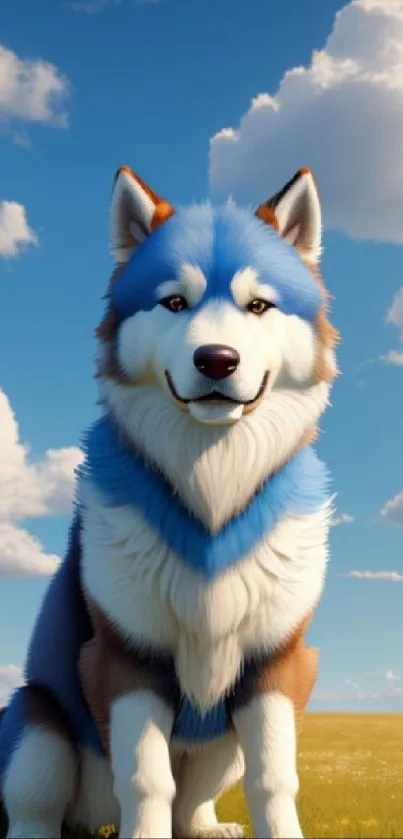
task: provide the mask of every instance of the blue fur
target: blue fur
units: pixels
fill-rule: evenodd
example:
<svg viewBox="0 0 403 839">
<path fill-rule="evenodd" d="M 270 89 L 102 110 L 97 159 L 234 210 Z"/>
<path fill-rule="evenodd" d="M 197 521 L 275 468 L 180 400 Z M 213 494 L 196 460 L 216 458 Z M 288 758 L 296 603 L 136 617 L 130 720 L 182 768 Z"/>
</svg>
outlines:
<svg viewBox="0 0 403 839">
<path fill-rule="evenodd" d="M 80 582 L 80 557 L 79 522 L 77 518 L 73 523 L 67 555 L 50 582 L 30 643 L 25 671 L 27 685 L 41 687 L 58 703 L 67 715 L 71 734 L 76 742 L 102 755 L 103 750 L 96 726 L 81 692 L 78 662 L 81 646 L 91 637 L 92 631 Z M 30 724 L 28 695 L 26 689 L 20 689 L 14 695 L 1 721 L 0 732 L 0 773 L 6 770 L 13 753 L 26 727 Z"/>
<path fill-rule="evenodd" d="M 41 685 L 46 688 L 56 697 L 69 716 L 76 739 L 83 745 L 100 752 L 102 748 L 98 734 L 81 693 L 80 680 L 77 664 L 81 646 L 91 637 L 92 631 L 80 583 L 80 556 L 79 525 L 77 521 L 73 526 L 69 552 L 51 582 L 34 630 L 29 649 L 26 667 L 26 676 L 28 683 Z"/>
<path fill-rule="evenodd" d="M 122 443 L 112 421 L 105 416 L 91 427 L 85 443 L 86 460 L 79 470 L 79 474 L 90 479 L 108 503 L 114 506 L 132 505 L 137 508 L 163 541 L 178 554 L 181 559 L 210 580 L 247 555 L 279 521 L 286 514 L 305 514 L 314 511 L 326 501 L 328 484 L 326 468 L 310 447 L 302 449 L 275 475 L 267 481 L 246 508 L 216 533 L 212 533 L 186 509 L 165 478 L 147 466 L 141 457 Z"/>
<path fill-rule="evenodd" d="M 312 323 L 323 301 L 318 284 L 293 247 L 284 241 L 271 227 L 260 220 L 250 211 L 229 202 L 225 205 L 216 208 L 208 204 L 181 209 L 148 237 L 136 251 L 110 292 L 111 305 L 121 321 L 139 311 L 149 311 L 157 304 L 156 289 L 163 282 L 177 278 L 183 263 L 195 264 L 201 268 L 208 282 L 207 290 L 197 309 L 210 298 L 233 300 L 230 285 L 235 273 L 247 267 L 256 269 L 260 282 L 269 284 L 278 291 L 278 306 L 286 314 L 295 314 Z"/>
<path fill-rule="evenodd" d="M 18 690 L 14 695 L 1 721 L 0 730 L 0 778 L 7 769 L 11 758 L 15 750 L 18 746 L 25 729 L 29 722 L 24 691 Z"/>
<path fill-rule="evenodd" d="M 202 714 L 186 697 L 183 697 L 178 711 L 176 715 L 173 731 L 173 736 L 182 740 L 193 743 L 207 741 L 220 736 L 227 732 L 231 727 L 231 721 L 226 704 L 225 700 L 222 700 Z"/>
<path fill-rule="evenodd" d="M 50 583 L 30 644 L 25 674 L 27 685 L 39 687 L 46 692 L 67 715 L 68 733 L 78 745 L 92 750 L 102 756 L 104 751 L 94 720 L 82 695 L 78 668 L 79 654 L 82 646 L 93 634 L 81 586 L 80 575 L 80 553 L 79 522 L 78 517 L 73 524 L 68 553 Z M 230 718 L 224 701 L 217 703 L 204 715 L 183 695 L 178 706 L 173 729 L 173 736 L 191 742 L 202 742 L 219 736 L 230 728 Z M 0 777 L 6 772 L 13 754 L 30 723 L 29 688 L 22 688 L 16 691 L 0 723 Z M 168 666 L 166 678 L 171 678 Z"/>
</svg>

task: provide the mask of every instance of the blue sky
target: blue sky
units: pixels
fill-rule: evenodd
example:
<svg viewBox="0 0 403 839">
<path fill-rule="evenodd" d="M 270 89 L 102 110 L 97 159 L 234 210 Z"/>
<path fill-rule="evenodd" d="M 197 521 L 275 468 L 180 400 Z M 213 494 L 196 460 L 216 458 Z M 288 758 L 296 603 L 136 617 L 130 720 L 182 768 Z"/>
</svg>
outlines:
<svg viewBox="0 0 403 839">
<path fill-rule="evenodd" d="M 302 165 L 312 165 L 322 193 L 325 224 L 323 274 L 333 297 L 333 319 L 343 335 L 338 358 L 343 373 L 333 390 L 333 406 L 323 421 L 319 451 L 332 470 L 340 517 L 352 518 L 331 529 L 332 555 L 326 591 L 310 632 L 310 641 L 321 648 L 321 673 L 312 708 L 403 709 L 403 664 L 401 648 L 403 629 L 403 519 L 402 388 L 403 276 L 403 184 L 396 133 L 403 124 L 403 59 L 398 50 L 399 31 L 403 36 L 403 17 L 390 0 L 360 0 L 352 5 L 333 0 L 252 0 L 247 4 L 234 0 L 180 0 L 62 3 L 51 0 L 15 0 L 0 11 L 0 388 L 4 391 L 0 419 L 0 587 L 0 694 L 17 681 L 30 631 L 49 578 L 40 574 L 65 550 L 72 483 L 71 474 L 81 433 L 96 414 L 92 333 L 102 310 L 102 299 L 111 269 L 107 246 L 109 201 L 113 174 L 125 162 L 172 204 L 231 194 L 240 200 L 263 201 Z M 11 409 L 18 424 L 19 441 L 31 447 L 28 454 L 18 447 Z M 394 91 L 386 82 L 393 75 Z"/>
</svg>

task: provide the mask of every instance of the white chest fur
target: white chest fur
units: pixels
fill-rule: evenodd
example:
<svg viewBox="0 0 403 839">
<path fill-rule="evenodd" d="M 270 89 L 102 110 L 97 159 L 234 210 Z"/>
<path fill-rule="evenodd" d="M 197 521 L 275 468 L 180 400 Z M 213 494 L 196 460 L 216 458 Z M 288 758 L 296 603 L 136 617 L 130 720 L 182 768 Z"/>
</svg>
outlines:
<svg viewBox="0 0 403 839">
<path fill-rule="evenodd" d="M 83 525 L 83 579 L 87 590 L 126 636 L 152 650 L 166 650 L 173 653 L 182 689 L 203 708 L 210 706 L 229 688 L 238 674 L 246 653 L 274 650 L 286 639 L 318 602 L 324 581 L 327 555 L 329 504 L 310 515 L 284 518 L 251 553 L 210 583 L 187 565 L 164 543 L 134 507 L 107 507 L 91 485 L 82 482 L 80 496 L 84 506 Z"/>
</svg>

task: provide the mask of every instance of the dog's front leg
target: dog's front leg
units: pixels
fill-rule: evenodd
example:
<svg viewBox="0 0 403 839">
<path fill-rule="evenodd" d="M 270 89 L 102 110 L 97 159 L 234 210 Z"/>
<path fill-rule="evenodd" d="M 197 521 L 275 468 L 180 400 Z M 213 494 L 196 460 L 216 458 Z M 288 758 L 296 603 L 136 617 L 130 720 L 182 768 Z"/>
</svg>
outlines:
<svg viewBox="0 0 403 839">
<path fill-rule="evenodd" d="M 296 764 L 296 738 L 295 715 L 293 703 L 284 695 L 279 692 L 259 694 L 234 715 L 234 722 L 245 757 L 245 768 L 244 787 L 253 825 L 253 835 L 262 839 L 298 839 L 302 836 L 295 801 L 299 785 Z"/>
<path fill-rule="evenodd" d="M 114 701 L 111 708 L 110 727 L 110 749 L 114 781 L 114 791 L 121 808 L 120 837 L 124 839 L 172 839 L 172 804 L 175 793 L 175 785 L 171 769 L 169 743 L 173 722 L 173 711 L 154 693 L 145 689 L 121 696 Z"/>
<path fill-rule="evenodd" d="M 251 667 L 240 684 L 233 708 L 233 720 L 245 757 L 245 771 L 244 786 L 254 827 L 254 836 L 260 839 L 300 839 L 302 835 L 296 807 L 296 797 L 299 785 L 296 762 L 297 756 L 297 725 L 307 704 L 317 677 L 318 663 L 318 650 L 305 646 L 304 635 L 310 618 L 307 618 L 284 648 L 266 661 Z"/>
</svg>

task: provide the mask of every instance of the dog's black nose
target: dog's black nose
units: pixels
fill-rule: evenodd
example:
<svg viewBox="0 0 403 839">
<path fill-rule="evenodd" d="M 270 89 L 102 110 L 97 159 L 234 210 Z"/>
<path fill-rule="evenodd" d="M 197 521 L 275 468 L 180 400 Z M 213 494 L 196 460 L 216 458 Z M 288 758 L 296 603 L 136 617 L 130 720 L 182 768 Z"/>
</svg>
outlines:
<svg viewBox="0 0 403 839">
<path fill-rule="evenodd" d="M 220 380 L 230 376 L 236 369 L 240 361 L 239 353 L 234 349 L 228 346 L 217 344 L 200 346 L 194 353 L 193 359 L 195 365 L 199 372 L 211 379 Z"/>
</svg>

